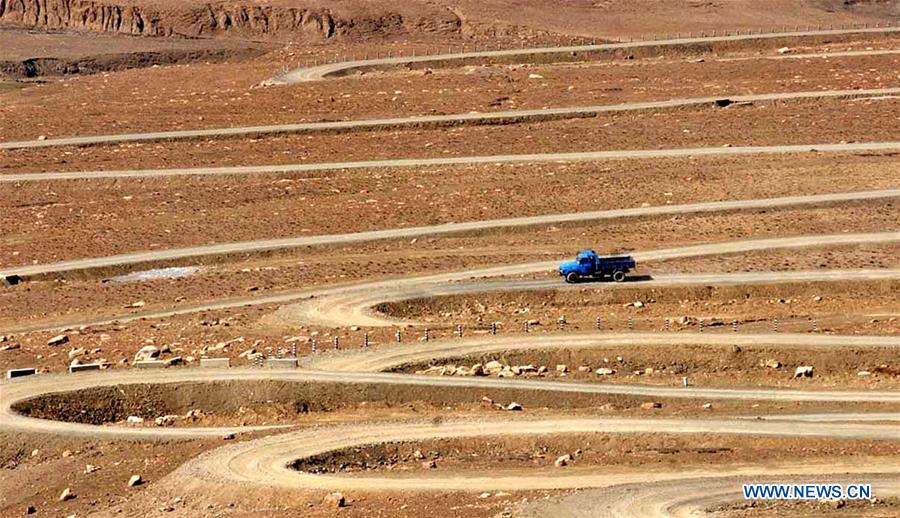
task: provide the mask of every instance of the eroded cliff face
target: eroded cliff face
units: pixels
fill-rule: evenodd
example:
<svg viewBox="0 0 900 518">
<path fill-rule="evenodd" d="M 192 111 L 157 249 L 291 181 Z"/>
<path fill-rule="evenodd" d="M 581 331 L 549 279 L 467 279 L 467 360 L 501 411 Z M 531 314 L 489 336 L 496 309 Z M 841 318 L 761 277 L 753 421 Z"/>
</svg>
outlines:
<svg viewBox="0 0 900 518">
<path fill-rule="evenodd" d="M 166 2 L 123 3 L 82 0 L 0 0 L 0 27 L 116 33 L 145 36 L 165 36 L 178 35 L 196 37 L 229 36 L 247 38 L 268 38 L 320 41 L 342 36 L 386 36 L 414 33 L 458 33 L 462 22 L 447 9 L 414 9 L 410 13 L 387 7 L 383 10 L 362 10 L 357 14 L 351 9 L 343 9 L 351 14 L 341 14 L 324 7 L 298 7 L 294 5 L 259 5 L 253 1 L 213 3 L 170 1 L 171 7 L 166 7 Z"/>
</svg>

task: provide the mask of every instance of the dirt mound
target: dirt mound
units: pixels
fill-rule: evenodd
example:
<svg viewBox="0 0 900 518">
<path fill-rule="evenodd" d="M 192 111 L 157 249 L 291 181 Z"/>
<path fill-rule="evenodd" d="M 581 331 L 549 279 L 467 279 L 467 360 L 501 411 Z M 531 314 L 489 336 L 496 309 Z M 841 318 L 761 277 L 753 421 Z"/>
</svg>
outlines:
<svg viewBox="0 0 900 518">
<path fill-rule="evenodd" d="M 252 39 L 286 39 L 316 42 L 342 36 L 357 37 L 397 35 L 411 33 L 457 32 L 460 20 L 449 11 L 435 7 L 378 5 L 371 7 L 353 1 L 331 2 L 289 2 L 284 0 L 264 4 L 250 0 L 242 2 L 219 2 L 151 0 L 139 3 L 132 0 L 97 2 L 85 0 L 0 0 L 0 27 L 28 28 L 116 33 L 146 36 L 176 36 L 199 37 L 225 36 Z"/>
</svg>

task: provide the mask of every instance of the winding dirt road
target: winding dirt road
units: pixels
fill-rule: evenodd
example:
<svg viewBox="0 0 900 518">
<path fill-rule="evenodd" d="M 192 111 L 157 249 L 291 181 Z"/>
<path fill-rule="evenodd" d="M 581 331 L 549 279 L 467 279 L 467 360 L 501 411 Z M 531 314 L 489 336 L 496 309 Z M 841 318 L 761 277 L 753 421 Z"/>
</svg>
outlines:
<svg viewBox="0 0 900 518">
<path fill-rule="evenodd" d="M 644 47 L 669 47 L 702 43 L 729 42 L 815 36 L 831 36 L 849 34 L 867 34 L 900 32 L 900 27 L 873 27 L 867 28 L 786 31 L 769 33 L 720 35 L 716 36 L 682 37 L 652 40 L 559 47 L 547 47 L 493 50 L 439 54 L 419 56 L 403 56 L 344 61 L 296 69 L 280 75 L 265 83 L 271 85 L 279 85 L 321 80 L 354 72 L 416 64 L 439 63 L 461 61 L 487 60 L 501 58 L 594 52 L 611 50 L 634 49 Z"/>
</svg>

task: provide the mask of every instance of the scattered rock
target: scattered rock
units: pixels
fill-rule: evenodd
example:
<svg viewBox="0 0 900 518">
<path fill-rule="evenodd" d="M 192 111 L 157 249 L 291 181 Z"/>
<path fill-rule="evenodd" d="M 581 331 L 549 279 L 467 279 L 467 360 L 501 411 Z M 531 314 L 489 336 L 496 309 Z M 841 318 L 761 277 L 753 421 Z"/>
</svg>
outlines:
<svg viewBox="0 0 900 518">
<path fill-rule="evenodd" d="M 0 351 L 7 351 L 20 349 L 20 345 L 18 344 L 7 344 L 9 345 L 0 346 Z"/>
<path fill-rule="evenodd" d="M 144 422 L 144 419 L 138 416 L 133 416 L 133 415 L 127 417 L 126 422 L 130 424 L 140 424 Z"/>
<path fill-rule="evenodd" d="M 775 360 L 768 360 L 765 362 L 765 366 L 771 368 L 775 369 L 779 369 L 782 365 L 779 361 Z"/>
<path fill-rule="evenodd" d="M 781 48 L 780 48 L 776 51 L 780 54 L 786 54 L 791 52 L 791 49 L 788 47 L 783 47 Z"/>
<path fill-rule="evenodd" d="M 645 402 L 640 405 L 640 408 L 646 410 L 657 409 L 662 407 L 662 404 L 658 402 Z"/>
<path fill-rule="evenodd" d="M 437 465 L 435 461 L 433 460 L 426 460 L 421 463 L 421 466 L 426 469 L 436 469 Z"/>
<path fill-rule="evenodd" d="M 60 502 L 61 501 L 67 501 L 76 498 L 75 494 L 71 489 L 67 487 L 62 492 L 59 497 Z"/>
<path fill-rule="evenodd" d="M 512 402 L 504 408 L 509 411 L 522 411 L 523 409 L 522 405 L 519 404 L 515 402 Z"/>
<path fill-rule="evenodd" d="M 62 334 L 53 337 L 47 341 L 47 346 L 58 346 L 69 342 L 68 335 Z"/>
<path fill-rule="evenodd" d="M 615 374 L 615 370 L 603 367 L 599 368 L 594 372 L 598 375 L 611 375 Z"/>
<path fill-rule="evenodd" d="M 83 355 L 85 354 L 85 349 L 83 348 L 74 348 L 69 351 L 68 356 L 70 360 Z"/>
<path fill-rule="evenodd" d="M 588 366 L 579 366 L 578 369 L 579 372 L 590 372 L 591 370 L 592 369 Z"/>
<path fill-rule="evenodd" d="M 143 484 L 144 482 L 140 474 L 136 474 L 131 476 L 128 482 L 128 486 L 131 487 L 135 487 Z"/>
<path fill-rule="evenodd" d="M 62 453 L 62 457 L 65 458 L 71 457 L 72 455 L 72 454 L 71 450 L 64 450 Z"/>
<path fill-rule="evenodd" d="M 147 304 L 145 302 L 141 300 L 142 301 L 137 301 L 123 307 L 127 308 L 125 309 L 139 308 L 143 307 Z"/>
<path fill-rule="evenodd" d="M 474 376 L 483 376 L 485 373 L 484 367 L 483 365 L 479 363 L 472 366 L 469 372 L 469 375 Z"/>
<path fill-rule="evenodd" d="M 98 470 L 99 468 L 93 465 L 89 464 L 87 464 L 84 470 L 84 474 L 89 474 L 94 472 Z"/>
<path fill-rule="evenodd" d="M 555 369 L 557 373 L 565 373 L 569 370 L 568 369 L 567 365 L 563 364 L 560 364 L 556 365 Z"/>
<path fill-rule="evenodd" d="M 857 376 L 864 377 L 869 376 L 872 374 L 868 371 L 864 371 L 866 370 L 862 371 L 858 371 Z"/>
<path fill-rule="evenodd" d="M 554 464 L 557 467 L 563 467 L 568 465 L 572 460 L 572 456 L 570 454 L 566 454 L 557 458 Z"/>
<path fill-rule="evenodd" d="M 712 408 L 712 404 L 711 403 L 707 403 L 701 406 L 703 407 L 701 408 L 706 409 L 710 409 Z"/>
<path fill-rule="evenodd" d="M 486 396 L 484 396 L 481 401 L 482 406 L 488 407 L 492 408 L 494 405 L 494 401 Z"/>
<path fill-rule="evenodd" d="M 501 371 L 505 367 L 499 361 L 493 360 L 484 364 L 484 370 L 489 373 L 496 373 Z"/>
<path fill-rule="evenodd" d="M 812 366 L 800 366 L 795 369 L 793 378 L 809 377 L 813 377 L 814 371 Z"/>
<path fill-rule="evenodd" d="M 338 508 L 345 507 L 346 503 L 345 497 L 339 492 L 335 492 L 327 495 L 323 500 L 323 505 L 333 508 Z"/>
<path fill-rule="evenodd" d="M 139 361 L 143 361 L 155 359 L 159 357 L 160 352 L 158 348 L 152 345 L 147 345 L 143 347 L 135 354 L 134 359 L 135 362 Z"/>
<path fill-rule="evenodd" d="M 227 433 L 222 436 L 222 440 L 226 440 L 226 441 L 235 439 L 235 434 L 231 433 Z"/>
<path fill-rule="evenodd" d="M 821 504 L 829 507 L 833 509 L 840 509 L 846 506 L 846 502 L 841 499 L 822 499 L 818 501 Z"/>
<path fill-rule="evenodd" d="M 154 423 L 158 426 L 170 426 L 174 424 L 179 417 L 178 415 L 166 415 L 155 418 Z"/>
<path fill-rule="evenodd" d="M 530 79 L 543 79 L 543 76 L 540 75 L 535 73 L 531 73 L 528 77 Z"/>
</svg>

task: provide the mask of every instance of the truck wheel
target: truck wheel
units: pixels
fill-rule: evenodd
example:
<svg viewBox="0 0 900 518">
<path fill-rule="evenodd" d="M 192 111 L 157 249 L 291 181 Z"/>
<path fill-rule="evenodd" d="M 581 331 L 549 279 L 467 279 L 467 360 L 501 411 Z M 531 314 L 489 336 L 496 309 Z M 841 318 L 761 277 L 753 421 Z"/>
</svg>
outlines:
<svg viewBox="0 0 900 518">
<path fill-rule="evenodd" d="M 565 279 L 567 283 L 576 283 L 579 281 L 579 277 L 578 273 L 574 272 L 570 272 L 566 275 Z"/>
<path fill-rule="evenodd" d="M 625 272 L 621 271 L 622 270 L 618 270 L 612 273 L 612 279 L 616 282 L 624 282 L 626 278 Z"/>
</svg>

